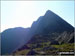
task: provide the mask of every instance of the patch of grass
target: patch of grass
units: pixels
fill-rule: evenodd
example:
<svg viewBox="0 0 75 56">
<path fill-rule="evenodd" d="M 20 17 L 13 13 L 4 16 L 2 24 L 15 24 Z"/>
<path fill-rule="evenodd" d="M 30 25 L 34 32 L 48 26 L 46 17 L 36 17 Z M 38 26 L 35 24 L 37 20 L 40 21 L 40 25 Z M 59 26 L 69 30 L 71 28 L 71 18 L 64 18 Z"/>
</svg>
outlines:
<svg viewBox="0 0 75 56">
<path fill-rule="evenodd" d="M 26 50 L 18 51 L 16 51 L 15 55 L 25 55 L 31 50 L 27 49 Z"/>
<path fill-rule="evenodd" d="M 64 43 L 66 44 L 57 45 L 53 45 L 51 46 L 59 49 L 59 51 L 67 51 L 65 52 L 70 51 L 74 51 L 74 43 Z"/>
<path fill-rule="evenodd" d="M 35 48 L 36 51 L 38 51 L 42 50 L 42 48 Z"/>
</svg>

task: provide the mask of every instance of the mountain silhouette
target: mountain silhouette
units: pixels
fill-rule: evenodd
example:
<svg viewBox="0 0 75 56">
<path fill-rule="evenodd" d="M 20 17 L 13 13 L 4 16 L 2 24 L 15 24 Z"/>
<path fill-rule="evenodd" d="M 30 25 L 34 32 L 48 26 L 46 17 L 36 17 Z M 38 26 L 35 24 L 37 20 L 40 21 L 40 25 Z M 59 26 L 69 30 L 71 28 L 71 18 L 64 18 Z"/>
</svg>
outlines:
<svg viewBox="0 0 75 56">
<path fill-rule="evenodd" d="M 26 36 L 29 30 L 29 28 L 25 29 L 26 28 L 16 27 L 18 28 L 14 28 L 8 29 L 6 30 L 1 33 L 1 41 L 2 39 L 1 44 L 1 54 L 5 54 L 10 53 L 16 49 L 20 47 L 26 43 L 23 43 L 27 40 Z"/>
<path fill-rule="evenodd" d="M 2 32 L 1 35 L 1 39 L 2 41 L 1 42 L 2 46 L 1 44 L 2 48 L 2 51 L 1 49 L 2 53 L 3 54 L 10 53 L 15 50 L 28 43 L 33 43 L 31 42 L 35 43 L 40 41 L 41 40 L 47 41 L 46 40 L 50 41 L 54 42 L 53 41 L 57 42 L 58 41 L 60 43 L 66 43 L 64 42 L 70 43 L 71 41 L 71 43 L 75 41 L 73 41 L 74 37 L 73 38 L 74 34 L 73 36 L 74 28 L 73 26 L 72 26 L 60 17 L 51 11 L 49 9 L 45 14 L 44 16 L 40 16 L 37 21 L 35 21 L 33 22 L 31 27 L 29 28 L 24 29 L 26 28 L 18 28 L 8 29 Z M 66 36 L 70 36 L 68 37 L 64 37 L 63 39 L 63 37 L 65 34 L 66 31 Z M 36 37 L 37 36 L 39 37 Z M 41 36 L 43 37 L 40 37 Z"/>
<path fill-rule="evenodd" d="M 48 39 L 53 42 L 53 40 L 56 40 L 61 42 L 62 43 L 62 42 L 65 42 L 65 40 L 66 40 L 66 42 L 69 42 L 69 41 L 74 42 L 74 40 L 73 40 L 74 37 L 73 36 L 75 35 L 73 33 L 74 33 L 74 27 L 70 25 L 69 23 L 68 23 L 60 17 L 51 11 L 49 10 L 45 14 L 44 16 L 39 17 L 39 19 L 36 21 L 33 22 L 32 27 L 30 29 L 29 36 L 33 38 L 31 38 L 31 41 L 29 41 L 31 43 L 31 42 L 34 42 L 35 43 L 35 40 L 37 42 L 38 39 L 39 39 L 39 37 L 37 38 L 35 36 L 39 36 L 42 35 L 43 37 L 40 37 L 41 38 L 41 41 L 43 39 L 44 41 L 46 39 L 48 40 Z M 69 37 L 64 37 L 64 35 L 69 36 Z M 55 34 L 54 36 L 53 34 Z M 46 35 L 46 37 L 44 37 Z M 70 35 L 72 36 L 70 37 Z M 59 36 L 61 36 L 60 38 Z M 47 38 L 48 35 L 48 38 Z M 56 36 L 58 36 L 56 37 Z M 46 38 L 44 39 L 44 38 Z M 66 38 L 68 38 L 66 39 Z M 66 32 L 66 33 L 65 33 Z M 53 36 L 52 36 L 53 35 Z M 63 36 L 62 35 L 63 35 Z M 63 37 L 64 37 L 64 38 Z M 62 39 L 61 38 L 62 38 Z M 60 39 L 61 39 L 61 40 Z M 40 41 L 39 42 L 40 42 Z M 62 42 L 61 42 L 62 41 Z"/>
<path fill-rule="evenodd" d="M 51 32 L 49 33 L 56 32 L 60 32 L 60 33 L 64 31 L 69 31 L 67 32 L 72 31 L 73 31 L 74 28 L 60 17 L 58 16 L 54 13 L 49 10 L 48 10 L 45 15 L 41 17 L 36 21 L 32 24 L 31 31 L 34 31 L 35 34 L 38 34 L 42 33 L 40 34 L 44 33 L 42 34 L 46 33 L 44 34 Z M 35 29 L 37 30 L 32 30 Z"/>
</svg>

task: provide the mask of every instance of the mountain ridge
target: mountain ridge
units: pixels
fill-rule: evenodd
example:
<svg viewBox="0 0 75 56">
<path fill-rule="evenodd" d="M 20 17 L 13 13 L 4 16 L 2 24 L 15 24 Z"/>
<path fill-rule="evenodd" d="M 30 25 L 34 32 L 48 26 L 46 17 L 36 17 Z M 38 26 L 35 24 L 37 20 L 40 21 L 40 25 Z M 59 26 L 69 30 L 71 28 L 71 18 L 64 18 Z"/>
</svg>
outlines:
<svg viewBox="0 0 75 56">
<path fill-rule="evenodd" d="M 74 32 L 74 27 L 72 27 L 70 24 L 67 23 L 66 21 L 65 21 L 63 19 L 54 13 L 52 11 L 48 10 L 45 14 L 45 15 L 38 18 L 37 21 L 35 21 L 32 23 L 32 26 L 30 28 L 27 28 L 25 29 L 25 28 L 21 28 L 19 27 L 19 28 L 12 28 L 13 30 L 12 31 L 10 29 L 8 29 L 1 33 L 2 36 L 1 37 L 2 39 L 1 40 L 3 41 L 1 42 L 2 43 L 2 51 L 4 51 L 5 50 L 5 52 L 2 52 L 2 54 L 5 54 L 5 53 L 11 53 L 13 50 L 11 51 L 9 48 L 11 48 L 11 46 L 13 47 L 13 46 L 16 46 L 16 47 L 14 47 L 14 50 L 16 50 L 16 48 L 18 49 L 19 48 L 22 46 L 26 44 L 30 41 L 30 42 L 32 42 L 32 38 L 33 40 L 39 41 L 37 40 L 38 38 L 35 38 L 37 35 L 40 38 L 39 36 L 41 35 L 41 36 L 44 36 L 44 38 L 43 37 L 41 37 L 41 40 L 44 40 L 47 39 L 49 42 L 52 38 L 55 42 L 56 38 L 58 38 L 58 41 L 60 41 L 59 39 L 61 39 L 62 42 L 61 43 L 64 42 L 63 39 L 60 38 L 63 37 L 62 34 L 64 34 L 64 31 L 72 33 Z M 8 45 L 8 48 L 7 45 L 4 45 L 4 43 L 7 43 L 7 40 L 4 38 L 9 37 L 7 38 L 9 43 Z M 18 43 L 18 45 L 16 45 L 15 44 L 12 46 L 11 44 L 16 42 L 16 41 L 18 41 L 16 44 Z M 65 41 L 66 37 L 64 38 Z M 7 31 L 7 33 L 4 32 Z M 59 37 L 59 34 L 61 37 Z M 3 48 L 6 47 L 6 49 Z M 50 34 L 49 36 L 48 34 Z M 10 44 L 11 46 L 9 46 Z M 18 48 L 17 46 L 19 46 Z M 52 35 L 55 34 L 55 35 Z M 55 37 L 52 37 L 55 36 Z M 7 48 L 7 51 L 6 51 Z M 25 30 L 27 30 L 25 31 Z M 66 35 L 68 35 L 66 34 Z M 45 36 L 47 36 L 45 37 Z M 20 37 L 18 38 L 18 37 Z M 73 38 L 71 37 L 71 38 Z M 23 41 L 25 41 L 23 42 Z M 8 32 L 9 31 L 9 32 Z M 57 33 L 57 34 L 56 34 Z M 61 35 L 60 34 L 61 34 Z M 11 37 L 11 38 L 10 38 Z M 46 38 L 47 37 L 47 38 Z M 58 38 L 59 37 L 59 38 Z M 9 39 L 8 39 L 9 38 Z M 11 39 L 12 38 L 12 39 Z M 22 40 L 21 39 L 22 39 Z M 49 39 L 49 40 L 48 40 Z M 14 41 L 15 40 L 15 41 Z M 21 41 L 20 41 L 21 40 Z M 69 40 L 70 41 L 70 40 Z M 14 41 L 14 42 L 13 42 Z M 22 41 L 22 42 L 21 41 Z M 34 42 L 34 41 L 33 41 Z M 12 49 L 13 49 L 13 48 Z"/>
</svg>

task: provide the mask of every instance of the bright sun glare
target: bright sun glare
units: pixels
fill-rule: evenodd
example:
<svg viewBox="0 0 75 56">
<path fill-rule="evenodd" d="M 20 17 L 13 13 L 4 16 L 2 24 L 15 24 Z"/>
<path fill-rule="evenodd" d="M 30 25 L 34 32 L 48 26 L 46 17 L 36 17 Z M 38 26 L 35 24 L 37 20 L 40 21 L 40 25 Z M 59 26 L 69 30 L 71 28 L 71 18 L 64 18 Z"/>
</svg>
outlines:
<svg viewBox="0 0 75 56">
<path fill-rule="evenodd" d="M 31 26 L 34 20 L 35 22 L 39 17 L 44 15 L 47 10 L 50 10 L 57 14 L 68 22 L 72 25 L 74 26 L 74 2 L 72 1 L 62 1 L 64 2 L 60 1 L 61 2 L 57 1 L 1 1 L 1 32 L 5 30 L 5 29 L 17 27 L 22 27 L 26 28 Z"/>
</svg>

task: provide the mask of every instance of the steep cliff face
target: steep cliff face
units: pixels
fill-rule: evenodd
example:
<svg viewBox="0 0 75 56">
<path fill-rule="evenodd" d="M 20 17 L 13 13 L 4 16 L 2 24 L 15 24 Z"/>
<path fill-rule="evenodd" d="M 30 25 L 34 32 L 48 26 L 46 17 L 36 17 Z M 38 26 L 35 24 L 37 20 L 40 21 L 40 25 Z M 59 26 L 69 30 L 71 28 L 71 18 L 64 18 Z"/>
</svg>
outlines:
<svg viewBox="0 0 75 56">
<path fill-rule="evenodd" d="M 66 31 L 62 33 L 55 39 L 61 44 L 64 43 L 73 43 L 74 41 L 74 37 L 75 33 L 74 32 L 70 33 L 72 32 L 66 32 Z"/>
</svg>

